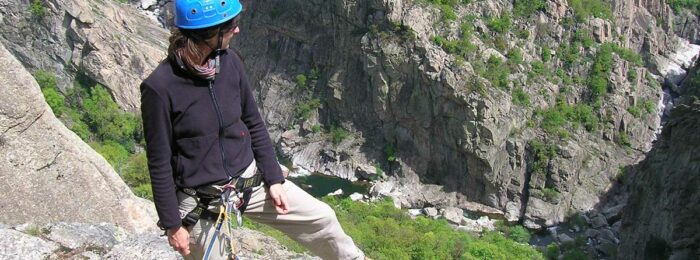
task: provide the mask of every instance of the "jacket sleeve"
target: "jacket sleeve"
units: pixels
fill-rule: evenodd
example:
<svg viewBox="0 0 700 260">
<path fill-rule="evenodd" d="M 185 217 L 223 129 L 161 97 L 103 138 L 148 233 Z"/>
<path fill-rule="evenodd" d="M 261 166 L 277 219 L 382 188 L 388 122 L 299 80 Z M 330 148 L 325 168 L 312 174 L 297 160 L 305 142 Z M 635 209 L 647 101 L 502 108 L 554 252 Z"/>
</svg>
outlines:
<svg viewBox="0 0 700 260">
<path fill-rule="evenodd" d="M 181 226 L 181 222 L 172 167 L 170 162 L 172 154 L 172 127 L 170 117 L 169 107 L 159 94 L 144 82 L 141 85 L 141 109 L 146 145 L 146 149 L 148 161 L 148 167 L 150 175 L 155 205 L 160 221 L 160 226 L 167 229 L 174 228 Z"/>
<path fill-rule="evenodd" d="M 248 128 L 250 132 L 252 147 L 257 166 L 262 172 L 265 183 L 269 186 L 275 184 L 284 182 L 283 174 L 276 157 L 276 153 L 264 121 L 261 116 L 250 87 L 248 79 L 241 62 L 237 55 L 233 55 L 235 64 L 241 77 L 239 82 L 241 94 L 242 119 Z"/>
</svg>

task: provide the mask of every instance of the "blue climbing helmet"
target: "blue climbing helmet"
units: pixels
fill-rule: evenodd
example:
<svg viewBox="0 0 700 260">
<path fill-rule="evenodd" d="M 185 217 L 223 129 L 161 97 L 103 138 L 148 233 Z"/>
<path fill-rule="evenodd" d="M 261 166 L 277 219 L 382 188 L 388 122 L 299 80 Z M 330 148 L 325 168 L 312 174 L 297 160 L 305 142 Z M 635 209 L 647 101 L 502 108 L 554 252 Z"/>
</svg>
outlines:
<svg viewBox="0 0 700 260">
<path fill-rule="evenodd" d="M 199 29 L 214 26 L 225 22 L 237 16 L 242 10 L 242 6 L 239 0 L 175 0 L 175 26 L 182 29 Z"/>
</svg>

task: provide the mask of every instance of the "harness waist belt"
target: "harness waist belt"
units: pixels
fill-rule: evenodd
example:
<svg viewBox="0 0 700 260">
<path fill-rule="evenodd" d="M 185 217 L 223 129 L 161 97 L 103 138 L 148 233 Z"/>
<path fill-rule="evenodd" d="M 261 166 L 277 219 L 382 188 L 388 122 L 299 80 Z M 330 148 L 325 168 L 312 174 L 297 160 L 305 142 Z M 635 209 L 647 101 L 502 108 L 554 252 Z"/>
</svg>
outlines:
<svg viewBox="0 0 700 260">
<path fill-rule="evenodd" d="M 180 189 L 187 195 L 194 196 L 200 198 L 211 198 L 215 199 L 220 197 L 222 191 L 213 185 L 206 185 L 198 188 L 184 188 Z M 241 192 L 245 191 L 247 189 L 256 187 L 261 185 L 263 179 L 261 173 L 257 173 L 249 178 L 237 177 L 237 180 L 234 180 L 235 184 L 234 188 L 236 191 Z"/>
</svg>

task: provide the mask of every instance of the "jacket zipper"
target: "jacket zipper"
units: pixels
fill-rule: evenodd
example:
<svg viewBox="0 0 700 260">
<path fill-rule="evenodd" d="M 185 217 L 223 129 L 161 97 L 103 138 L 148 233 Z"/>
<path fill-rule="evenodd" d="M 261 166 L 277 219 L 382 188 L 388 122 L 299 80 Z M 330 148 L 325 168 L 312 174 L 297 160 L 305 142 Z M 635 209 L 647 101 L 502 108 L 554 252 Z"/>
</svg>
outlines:
<svg viewBox="0 0 700 260">
<path fill-rule="evenodd" d="M 223 122 L 223 117 L 219 107 L 213 87 L 214 85 L 214 81 L 210 79 L 209 84 L 209 92 L 212 99 L 214 107 L 216 111 L 218 120 L 219 127 L 218 136 L 223 166 L 225 172 L 229 178 L 234 177 L 229 171 L 227 167 L 227 162 L 224 149 L 223 138 L 224 131 Z"/>
</svg>

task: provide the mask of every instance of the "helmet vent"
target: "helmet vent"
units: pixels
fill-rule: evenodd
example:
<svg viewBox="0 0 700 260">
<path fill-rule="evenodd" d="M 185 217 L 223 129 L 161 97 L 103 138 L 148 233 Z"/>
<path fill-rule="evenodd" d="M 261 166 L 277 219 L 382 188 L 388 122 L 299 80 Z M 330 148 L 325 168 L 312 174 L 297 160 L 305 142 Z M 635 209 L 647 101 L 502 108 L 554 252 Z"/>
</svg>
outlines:
<svg viewBox="0 0 700 260">
<path fill-rule="evenodd" d="M 191 11 L 191 12 L 193 15 L 197 13 L 197 10 L 193 8 Z"/>
<path fill-rule="evenodd" d="M 225 0 L 224 2 L 223 0 L 221 3 L 221 6 L 225 6 L 226 4 Z"/>
</svg>

